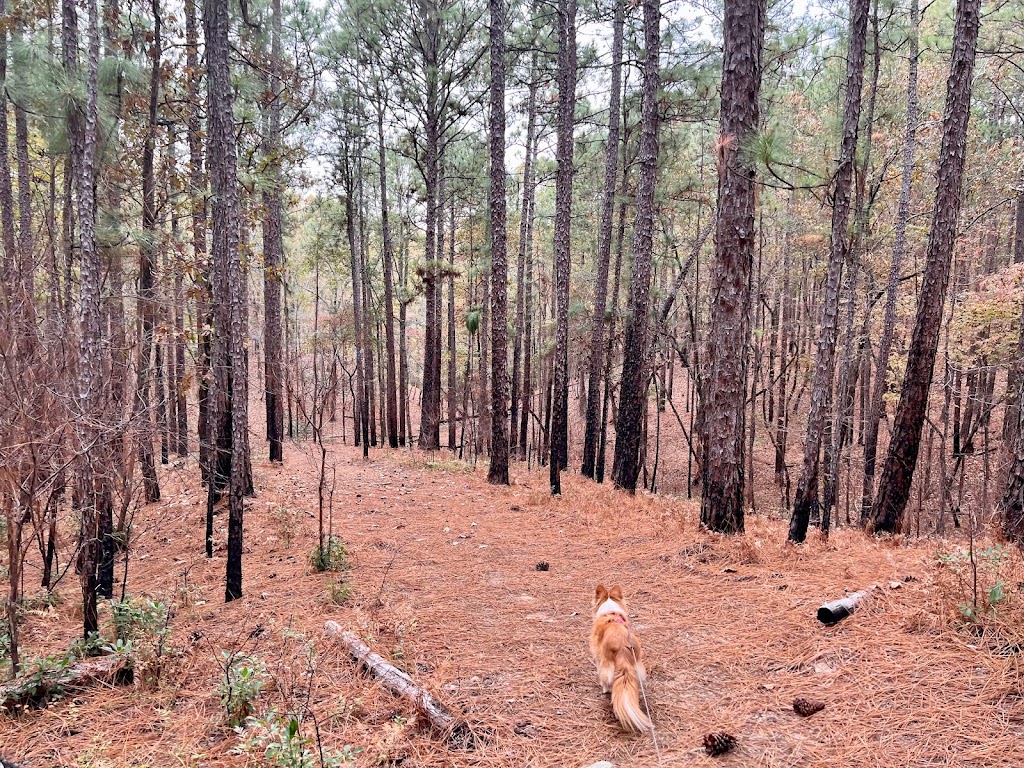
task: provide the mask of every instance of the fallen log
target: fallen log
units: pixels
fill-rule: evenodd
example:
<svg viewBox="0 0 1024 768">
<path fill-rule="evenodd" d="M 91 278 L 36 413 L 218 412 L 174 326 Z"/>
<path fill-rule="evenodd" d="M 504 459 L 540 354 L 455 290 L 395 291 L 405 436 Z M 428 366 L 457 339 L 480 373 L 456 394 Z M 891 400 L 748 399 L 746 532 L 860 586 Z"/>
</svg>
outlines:
<svg viewBox="0 0 1024 768">
<path fill-rule="evenodd" d="M 21 708 L 45 706 L 48 701 L 67 691 L 97 684 L 107 685 L 124 684 L 132 681 L 132 668 L 127 655 L 115 654 L 82 661 L 76 664 L 35 671 L 30 674 L 20 676 L 10 683 L 0 686 L 0 710 L 12 711 Z"/>
<path fill-rule="evenodd" d="M 853 613 L 859 602 L 870 594 L 870 590 L 862 590 L 848 595 L 844 598 L 825 603 L 817 611 L 817 619 L 827 625 L 835 624 Z"/>
<path fill-rule="evenodd" d="M 378 679 L 388 691 L 413 703 L 418 711 L 428 722 L 433 729 L 442 734 L 450 745 L 462 748 L 471 748 L 474 743 L 474 737 L 467 723 L 453 715 L 451 711 L 428 691 L 414 682 L 410 676 L 390 663 L 383 657 L 375 652 L 355 634 L 342 628 L 336 621 L 326 621 L 324 628 L 327 635 L 341 642 L 352 657 L 374 677 Z"/>
</svg>

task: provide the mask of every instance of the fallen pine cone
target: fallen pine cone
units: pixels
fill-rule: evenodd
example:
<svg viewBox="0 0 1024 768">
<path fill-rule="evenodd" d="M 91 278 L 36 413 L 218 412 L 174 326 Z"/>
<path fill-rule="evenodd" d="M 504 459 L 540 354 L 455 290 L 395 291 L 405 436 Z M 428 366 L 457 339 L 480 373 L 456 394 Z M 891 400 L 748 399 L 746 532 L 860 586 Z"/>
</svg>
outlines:
<svg viewBox="0 0 1024 768">
<path fill-rule="evenodd" d="M 735 747 L 737 742 L 734 736 L 726 732 L 718 732 L 705 735 L 703 739 L 704 749 L 709 756 L 717 756 L 725 753 L 731 750 Z"/>
<path fill-rule="evenodd" d="M 808 717 L 824 709 L 826 705 L 823 701 L 798 697 L 793 700 L 793 708 L 796 713 L 803 717 Z"/>
</svg>

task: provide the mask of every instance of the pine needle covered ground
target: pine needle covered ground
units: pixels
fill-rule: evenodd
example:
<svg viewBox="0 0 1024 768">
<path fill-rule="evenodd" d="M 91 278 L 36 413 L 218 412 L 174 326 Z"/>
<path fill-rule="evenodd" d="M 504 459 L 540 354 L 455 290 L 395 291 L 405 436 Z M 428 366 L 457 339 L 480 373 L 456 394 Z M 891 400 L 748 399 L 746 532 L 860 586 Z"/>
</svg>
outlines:
<svg viewBox="0 0 1024 768">
<path fill-rule="evenodd" d="M 800 548 L 786 547 L 784 524 L 755 516 L 745 537 L 725 539 L 699 531 L 696 503 L 641 495 L 634 499 L 568 474 L 561 499 L 549 498 L 545 474 L 514 467 L 511 488 L 487 486 L 484 470 L 415 453 L 376 453 L 365 463 L 352 448 L 338 448 L 333 528 L 346 543 L 350 570 L 317 575 L 308 563 L 316 541 L 316 469 L 310 455 L 290 446 L 284 466 L 255 465 L 258 495 L 247 512 L 244 599 L 223 604 L 225 515 L 217 517 L 217 557 L 203 558 L 203 494 L 195 488 L 195 466 L 168 470 L 163 501 L 140 510 L 127 592 L 174 605 L 169 638 L 135 686 L 79 690 L 43 709 L 1 721 L 0 754 L 29 766 L 265 766 L 264 743 L 231 730 L 218 686 L 225 675 L 223 651 L 245 654 L 266 681 L 254 704 L 255 715 L 274 709 L 287 730 L 287 712 L 304 712 L 298 735 L 338 756 L 350 744 L 358 766 L 583 766 L 604 759 L 621 768 L 659 765 L 652 739 L 621 734 L 599 689 L 587 649 L 592 591 L 598 582 L 622 584 L 647 656 L 649 699 L 665 766 L 1024 766 L 1024 688 L 1018 607 L 1022 578 L 1016 552 L 997 563 L 1005 594 L 983 632 L 968 632 L 957 617 L 966 598 L 951 565 L 937 566 L 936 554 L 967 541 L 878 542 L 848 529 Z M 328 618 L 352 630 L 468 720 L 479 740 L 473 751 L 447 750 L 436 736 L 418 727 L 414 709 L 355 671 L 346 653 L 322 634 Z M 27 614 L 24 654 L 42 656 L 68 648 L 80 624 L 73 570 L 59 587 L 65 602 Z M 878 584 L 860 611 L 831 629 L 818 624 L 814 612 L 822 602 Z M 705 754 L 703 737 L 719 731 L 736 737 L 736 748 L 716 758 Z M 793 712 L 793 700 L 800 697 L 825 702 L 825 709 L 804 719 Z M 979 584 L 988 591 L 996 566 L 982 560 Z M 100 620 L 110 630 L 109 609 Z"/>
</svg>

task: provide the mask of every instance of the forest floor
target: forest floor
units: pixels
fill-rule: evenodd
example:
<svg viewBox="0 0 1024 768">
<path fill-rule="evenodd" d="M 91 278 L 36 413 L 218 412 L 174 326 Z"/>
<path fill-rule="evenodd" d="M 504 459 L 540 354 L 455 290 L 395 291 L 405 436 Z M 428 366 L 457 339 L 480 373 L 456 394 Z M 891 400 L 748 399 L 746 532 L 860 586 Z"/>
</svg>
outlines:
<svg viewBox="0 0 1024 768">
<path fill-rule="evenodd" d="M 798 548 L 786 546 L 784 523 L 754 516 L 744 537 L 722 538 L 699 530 L 697 502 L 641 494 L 633 498 L 567 473 L 561 499 L 549 497 L 546 471 L 514 467 L 511 487 L 488 486 L 483 465 L 475 470 L 439 455 L 374 450 L 367 462 L 351 447 L 337 447 L 333 529 L 347 544 L 351 567 L 345 574 L 315 574 L 307 563 L 317 532 L 317 462 L 307 447 L 290 445 L 283 466 L 255 463 L 256 492 L 246 516 L 244 599 L 223 604 L 225 515 L 217 516 L 215 558 L 203 557 L 204 495 L 197 486 L 194 460 L 162 471 L 163 499 L 140 510 L 126 590 L 174 605 L 158 684 L 78 690 L 47 708 L 0 720 L 0 754 L 25 766 L 265 766 L 261 749 L 238 752 L 242 738 L 228 727 L 218 693 L 220 649 L 248 654 L 263 663 L 269 681 L 255 703 L 257 711 L 306 711 L 301 733 L 314 737 L 329 751 L 358 746 L 358 766 L 583 766 L 606 759 L 618 768 L 664 766 L 1024 766 L 1024 681 L 1019 641 L 1006 623 L 975 634 L 958 625 L 956 604 L 964 599 L 951 572 L 936 565 L 936 551 L 952 551 L 957 541 L 874 541 L 845 528 Z M 622 734 L 599 687 L 587 647 L 593 589 L 598 582 L 623 585 L 650 671 L 647 691 L 661 757 L 651 738 Z M 450 749 L 418 724 L 413 708 L 356 671 L 345 650 L 323 634 L 327 619 L 353 630 L 468 720 L 480 740 L 472 751 Z M 63 602 L 28 613 L 23 644 L 27 656 L 66 650 L 81 623 L 73 571 L 60 586 Z M 873 585 L 879 585 L 856 613 L 830 629 L 815 619 L 821 603 Z M 703 754 L 702 736 L 726 730 L 739 740 L 734 752 L 713 759 Z M 1000 564 L 1011 602 L 1019 603 L 1023 580 L 1017 558 Z M 827 708 L 806 719 L 793 713 L 793 697 L 821 699 Z M 109 635 L 111 615 L 106 607 L 100 619 Z"/>
</svg>

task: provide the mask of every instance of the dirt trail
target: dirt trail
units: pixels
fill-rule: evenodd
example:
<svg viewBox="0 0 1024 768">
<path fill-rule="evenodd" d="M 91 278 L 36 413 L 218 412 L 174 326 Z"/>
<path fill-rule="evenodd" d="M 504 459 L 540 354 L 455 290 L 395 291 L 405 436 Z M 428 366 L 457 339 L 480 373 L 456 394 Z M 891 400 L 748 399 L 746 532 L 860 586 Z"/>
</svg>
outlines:
<svg viewBox="0 0 1024 768">
<path fill-rule="evenodd" d="M 1024 708 L 1017 657 L 950 629 L 931 567 L 936 542 L 901 548 L 846 530 L 798 550 L 784 546 L 782 525 L 754 517 L 744 538 L 726 540 L 699 532 L 694 502 L 623 495 L 569 474 L 562 499 L 549 499 L 545 473 L 514 468 L 511 488 L 494 488 L 463 465 L 404 452 L 376 453 L 366 462 L 351 448 L 338 449 L 333 529 L 350 545 L 349 599 L 339 606 L 329 597 L 338 576 L 312 574 L 306 562 L 316 536 L 316 464 L 301 448 L 289 447 L 284 467 L 254 466 L 258 491 L 246 518 L 245 598 L 227 606 L 222 603 L 224 518 L 217 517 L 217 558 L 203 558 L 203 495 L 195 486 L 195 465 L 166 471 L 164 501 L 142 509 L 127 591 L 176 601 L 171 646 L 177 650 L 157 691 L 138 688 L 87 691 L 0 726 L 0 753 L 31 766 L 237 766 L 261 764 L 256 757 L 232 753 L 239 738 L 224 726 L 217 690 L 216 649 L 246 647 L 264 661 L 274 682 L 260 696 L 259 707 L 314 712 L 325 747 L 360 746 L 359 766 L 583 766 L 604 758 L 620 768 L 657 766 L 652 740 L 619 733 L 586 651 L 591 595 L 597 582 L 622 584 L 647 654 L 649 696 L 665 766 L 1024 766 Z M 486 741 L 473 752 L 449 752 L 413 724 L 410 709 L 355 673 L 345 654 L 321 636 L 326 618 L 353 629 L 465 716 Z M 77 593 L 69 577 L 63 606 L 28 616 L 28 652 L 53 653 L 75 634 Z M 876 583 L 883 585 L 860 612 L 831 630 L 818 624 L 813 613 L 822 601 Z M 737 750 L 717 759 L 703 755 L 701 737 L 723 729 L 739 739 Z M 794 696 L 824 699 L 826 710 L 803 720 L 790 709 Z M 307 639 L 317 653 L 309 662 Z"/>
</svg>

